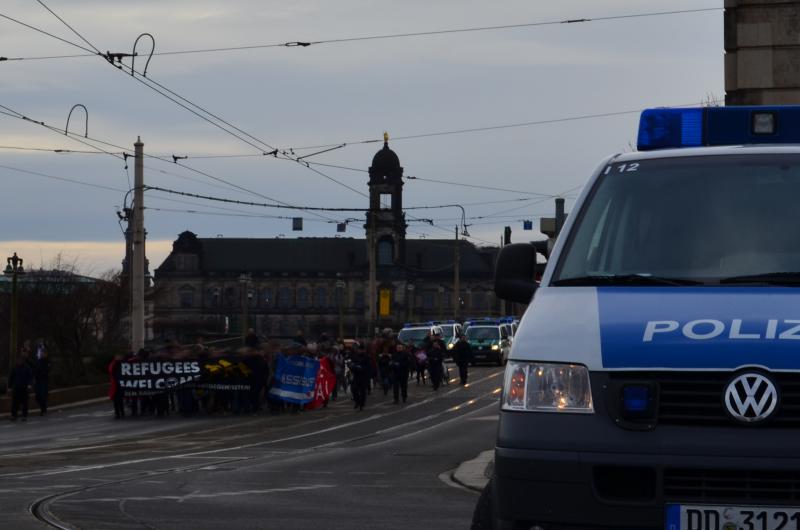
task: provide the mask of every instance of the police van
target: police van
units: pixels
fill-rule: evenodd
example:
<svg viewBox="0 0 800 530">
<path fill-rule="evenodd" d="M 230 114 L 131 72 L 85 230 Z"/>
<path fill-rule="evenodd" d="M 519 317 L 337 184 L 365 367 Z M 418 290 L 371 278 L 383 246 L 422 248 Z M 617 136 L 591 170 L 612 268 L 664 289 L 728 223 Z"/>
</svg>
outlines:
<svg viewBox="0 0 800 530">
<path fill-rule="evenodd" d="M 800 107 L 730 107 L 686 109 L 650 109 L 641 114 L 637 152 L 611 156 L 600 165 L 585 187 L 554 246 L 540 284 L 533 279 L 537 251 L 529 244 L 506 245 L 497 260 L 495 286 L 498 297 L 530 305 L 521 320 L 505 372 L 493 475 L 475 514 L 479 528 L 730 530 L 798 530 L 800 520 Z"/>
<path fill-rule="evenodd" d="M 416 347 L 422 347 L 425 340 L 428 336 L 441 335 L 444 333 L 442 327 L 437 325 L 433 322 L 423 322 L 419 323 L 405 323 L 398 334 L 398 340 L 406 345 Z"/>
<path fill-rule="evenodd" d="M 474 365 L 478 362 L 491 362 L 500 366 L 507 361 L 511 348 L 510 326 L 506 323 L 496 319 L 487 318 L 465 321 L 465 338 L 470 346 Z"/>
</svg>

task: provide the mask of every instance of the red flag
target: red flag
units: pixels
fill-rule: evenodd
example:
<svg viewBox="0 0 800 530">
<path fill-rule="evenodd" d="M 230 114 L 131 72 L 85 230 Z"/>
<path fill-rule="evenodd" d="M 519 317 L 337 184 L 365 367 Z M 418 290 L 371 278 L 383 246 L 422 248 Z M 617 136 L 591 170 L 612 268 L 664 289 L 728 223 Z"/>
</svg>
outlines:
<svg viewBox="0 0 800 530">
<path fill-rule="evenodd" d="M 306 410 L 312 410 L 320 407 L 327 403 L 336 383 L 336 378 L 331 360 L 327 357 L 321 358 L 320 368 L 316 376 L 314 398 L 311 402 L 306 405 Z"/>
</svg>

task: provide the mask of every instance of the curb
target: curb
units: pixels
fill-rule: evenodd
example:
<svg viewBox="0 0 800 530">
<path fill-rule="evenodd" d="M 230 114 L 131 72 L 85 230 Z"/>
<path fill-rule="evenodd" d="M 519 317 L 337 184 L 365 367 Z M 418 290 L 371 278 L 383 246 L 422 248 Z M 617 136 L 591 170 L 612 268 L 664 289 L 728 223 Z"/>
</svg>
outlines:
<svg viewBox="0 0 800 530">
<path fill-rule="evenodd" d="M 494 459 L 494 450 L 492 449 L 481 453 L 474 459 L 461 463 L 453 472 L 451 477 L 454 482 L 464 487 L 477 492 L 482 492 L 489 480 L 493 471 Z"/>
</svg>

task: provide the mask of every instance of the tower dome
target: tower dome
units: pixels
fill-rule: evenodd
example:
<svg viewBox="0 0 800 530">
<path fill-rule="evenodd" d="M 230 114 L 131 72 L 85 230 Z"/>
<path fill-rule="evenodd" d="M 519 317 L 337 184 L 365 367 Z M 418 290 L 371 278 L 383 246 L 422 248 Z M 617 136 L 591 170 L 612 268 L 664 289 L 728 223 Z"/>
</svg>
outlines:
<svg viewBox="0 0 800 530">
<path fill-rule="evenodd" d="M 384 133 L 384 147 L 374 155 L 371 166 L 369 169 L 370 182 L 383 181 L 401 181 L 402 177 L 403 169 L 400 165 L 399 157 L 388 145 L 389 138 L 388 133 Z"/>
</svg>

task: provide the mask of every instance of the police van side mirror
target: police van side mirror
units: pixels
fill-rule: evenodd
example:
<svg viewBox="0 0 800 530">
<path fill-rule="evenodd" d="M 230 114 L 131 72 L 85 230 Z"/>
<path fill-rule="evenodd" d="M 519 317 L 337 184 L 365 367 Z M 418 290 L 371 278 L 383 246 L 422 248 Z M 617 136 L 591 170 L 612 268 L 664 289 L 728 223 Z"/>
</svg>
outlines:
<svg viewBox="0 0 800 530">
<path fill-rule="evenodd" d="M 534 278 L 536 265 L 536 250 L 533 245 L 526 243 L 518 243 L 504 246 L 498 256 L 495 268 L 495 293 L 499 298 L 524 304 L 529 304 L 537 286 Z"/>
</svg>

